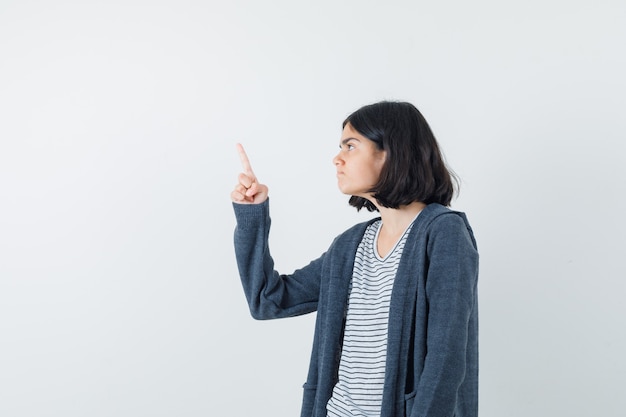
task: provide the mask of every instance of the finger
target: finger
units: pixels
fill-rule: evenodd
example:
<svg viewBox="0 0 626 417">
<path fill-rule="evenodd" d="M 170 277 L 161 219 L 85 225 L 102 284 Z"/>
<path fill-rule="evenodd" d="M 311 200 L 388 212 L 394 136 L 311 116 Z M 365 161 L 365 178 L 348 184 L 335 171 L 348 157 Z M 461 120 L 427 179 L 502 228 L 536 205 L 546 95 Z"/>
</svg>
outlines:
<svg viewBox="0 0 626 417">
<path fill-rule="evenodd" d="M 243 173 L 240 173 L 238 177 L 239 184 L 240 184 L 246 188 L 246 189 L 250 188 L 255 181 L 255 178 Z"/>
<path fill-rule="evenodd" d="M 234 190 L 239 193 L 245 196 L 246 193 L 248 189 L 249 188 L 242 185 L 243 184 L 238 184 L 235 188 Z"/>
<path fill-rule="evenodd" d="M 231 200 L 237 202 L 241 202 L 245 201 L 245 196 L 240 192 L 236 190 L 233 190 L 231 193 Z"/>
<path fill-rule="evenodd" d="M 246 196 L 246 193 L 247 189 L 241 185 L 239 183 L 231 193 L 231 199 L 236 202 L 248 202 L 252 201 L 252 198 Z"/>
<path fill-rule="evenodd" d="M 258 184 L 257 182 L 253 182 L 244 194 L 248 197 L 252 197 L 257 194 L 258 190 Z"/>
<path fill-rule="evenodd" d="M 231 194 L 231 199 L 233 202 L 243 204 L 248 203 L 252 203 L 254 199 L 247 197 L 243 196 L 242 194 L 238 193 L 234 190 Z"/>
<path fill-rule="evenodd" d="M 239 142 L 237 145 L 237 149 L 241 162 L 243 168 L 245 173 L 254 178 L 256 178 L 256 177 L 253 171 L 247 155 L 243 147 Z"/>
</svg>

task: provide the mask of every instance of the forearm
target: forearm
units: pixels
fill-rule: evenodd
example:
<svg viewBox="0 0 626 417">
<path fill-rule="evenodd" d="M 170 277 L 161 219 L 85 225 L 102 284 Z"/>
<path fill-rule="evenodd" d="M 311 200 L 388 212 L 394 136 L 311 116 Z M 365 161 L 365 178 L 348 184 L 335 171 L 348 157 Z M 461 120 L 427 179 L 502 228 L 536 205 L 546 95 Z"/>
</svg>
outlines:
<svg viewBox="0 0 626 417">
<path fill-rule="evenodd" d="M 313 262 L 306 267 L 289 275 L 282 275 L 274 270 L 274 262 L 271 256 L 268 243 L 270 225 L 269 200 L 261 204 L 233 204 L 237 221 L 234 237 L 236 258 L 242 283 L 252 316 L 257 319 L 268 319 L 292 316 L 303 314 L 316 310 L 319 291 L 319 272 L 321 268 L 321 258 Z"/>
</svg>

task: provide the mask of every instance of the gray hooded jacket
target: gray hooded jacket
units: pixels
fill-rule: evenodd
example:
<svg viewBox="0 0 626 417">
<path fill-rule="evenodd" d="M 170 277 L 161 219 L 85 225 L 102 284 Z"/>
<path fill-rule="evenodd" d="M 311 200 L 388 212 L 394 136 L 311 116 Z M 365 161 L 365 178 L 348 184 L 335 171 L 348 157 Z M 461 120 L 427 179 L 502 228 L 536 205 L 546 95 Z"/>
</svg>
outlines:
<svg viewBox="0 0 626 417">
<path fill-rule="evenodd" d="M 419 215 L 408 236 L 394 283 L 390 305 L 385 378 L 381 417 L 478 417 L 478 321 L 477 298 L 478 254 L 472 230 L 463 213 L 453 211 L 439 204 L 430 204 Z M 257 319 L 270 319 L 294 316 L 317 311 L 314 339 L 308 375 L 304 390 L 301 417 L 326 417 L 326 406 L 336 382 L 343 337 L 344 323 L 356 250 L 370 221 L 356 225 L 337 237 L 326 252 L 308 265 L 288 275 L 282 275 L 275 271 L 268 245 L 270 224 L 269 201 L 256 205 L 233 204 L 237 221 L 234 239 L 237 262 L 245 294 L 253 317 Z"/>
</svg>

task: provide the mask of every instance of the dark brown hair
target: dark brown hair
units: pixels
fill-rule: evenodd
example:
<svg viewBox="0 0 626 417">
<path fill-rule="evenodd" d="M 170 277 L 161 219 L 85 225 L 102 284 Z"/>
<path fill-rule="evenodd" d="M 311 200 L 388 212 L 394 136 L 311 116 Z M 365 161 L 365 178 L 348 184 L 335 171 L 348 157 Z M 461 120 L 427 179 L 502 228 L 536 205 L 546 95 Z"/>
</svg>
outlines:
<svg viewBox="0 0 626 417">
<path fill-rule="evenodd" d="M 409 103 L 384 101 L 362 107 L 350 115 L 343 123 L 343 127 L 349 123 L 354 130 L 376 143 L 377 147 L 386 152 L 386 158 L 378 181 L 370 191 L 381 206 L 395 209 L 413 202 L 421 202 L 426 204 L 438 203 L 448 207 L 455 192 L 455 185 L 458 181 L 455 175 L 447 168 L 434 135 L 425 119 L 415 106 Z M 377 211 L 376 205 L 363 197 L 352 196 L 348 203 L 359 210 L 364 207 L 369 211 Z"/>
</svg>

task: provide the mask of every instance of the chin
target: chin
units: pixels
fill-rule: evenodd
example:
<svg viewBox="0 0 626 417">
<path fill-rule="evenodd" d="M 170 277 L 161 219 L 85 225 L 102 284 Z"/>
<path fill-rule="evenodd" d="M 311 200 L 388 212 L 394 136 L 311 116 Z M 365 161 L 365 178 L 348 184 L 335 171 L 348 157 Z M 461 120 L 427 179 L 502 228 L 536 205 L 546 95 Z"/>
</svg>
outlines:
<svg viewBox="0 0 626 417">
<path fill-rule="evenodd" d="M 339 187 L 340 192 L 345 195 L 351 196 L 355 195 L 355 193 L 354 191 L 344 187 Z"/>
</svg>

